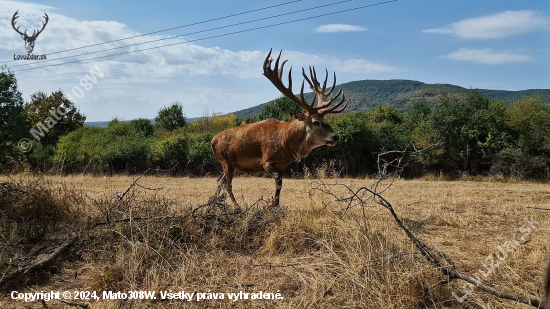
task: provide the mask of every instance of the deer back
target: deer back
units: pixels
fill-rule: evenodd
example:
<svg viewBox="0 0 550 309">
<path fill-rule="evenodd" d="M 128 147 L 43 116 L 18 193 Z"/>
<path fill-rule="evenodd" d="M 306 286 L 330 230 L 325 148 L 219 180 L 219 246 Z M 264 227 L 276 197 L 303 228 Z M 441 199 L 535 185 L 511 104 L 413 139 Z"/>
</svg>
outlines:
<svg viewBox="0 0 550 309">
<path fill-rule="evenodd" d="M 234 128 L 216 134 L 212 140 L 212 149 L 218 160 L 228 163 L 240 170 L 250 170 L 261 169 L 263 164 L 268 161 L 276 163 L 283 168 L 297 159 L 293 157 L 293 152 L 298 151 L 304 139 L 304 135 L 302 126 L 298 120 L 296 120 L 286 123 L 271 119 L 270 119 Z"/>
</svg>

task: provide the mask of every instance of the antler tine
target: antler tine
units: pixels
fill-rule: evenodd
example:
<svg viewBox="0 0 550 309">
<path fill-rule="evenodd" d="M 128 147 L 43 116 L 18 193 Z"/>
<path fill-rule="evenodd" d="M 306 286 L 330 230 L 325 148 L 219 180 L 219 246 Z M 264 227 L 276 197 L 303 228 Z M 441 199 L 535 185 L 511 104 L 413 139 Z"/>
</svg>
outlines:
<svg viewBox="0 0 550 309">
<path fill-rule="evenodd" d="M 306 73 L 305 74 L 305 70 L 302 66 L 302 74 L 304 78 L 308 83 L 309 84 L 311 89 L 314 90 L 314 86 L 310 79 L 308 77 Z M 310 69 L 311 70 L 311 66 Z M 309 72 L 311 73 L 311 71 Z"/>
<path fill-rule="evenodd" d="M 333 84 L 330 90 L 329 91 L 328 93 L 327 91 L 327 96 L 328 96 L 332 93 L 335 88 L 336 84 L 336 73 L 334 72 L 333 80 Z M 327 73 L 328 75 L 328 71 L 327 69 Z M 328 76 L 327 74 L 327 78 L 328 80 Z"/>
<path fill-rule="evenodd" d="M 346 101 L 345 96 L 345 94 L 342 95 L 342 99 L 340 102 L 333 106 L 332 107 L 321 110 L 319 112 L 320 115 L 324 115 L 330 113 L 335 113 L 333 114 L 340 113 L 348 106 L 349 101 Z M 341 108 L 337 110 L 335 109 L 338 108 L 343 103 L 345 102 L 344 106 Z"/>
<path fill-rule="evenodd" d="M 304 78 L 303 82 L 302 83 L 301 97 L 304 102 L 307 102 L 304 97 L 303 94 L 304 85 L 304 81 L 307 81 L 310 87 L 310 89 L 314 90 L 315 94 L 316 92 L 314 86 L 314 85 L 308 77 L 306 73 L 305 74 L 305 70 L 302 66 L 302 74 Z M 314 105 L 316 101 L 316 95 L 314 95 L 313 98 L 312 102 L 309 105 L 310 107 L 315 108 Z"/>
<path fill-rule="evenodd" d="M 323 83 L 322 91 L 324 92 L 326 90 L 326 86 L 328 79 L 328 69 L 324 69 L 326 70 L 326 74 L 325 79 Z M 331 94 L 329 93 L 331 92 L 327 93 L 327 96 Z"/>
<path fill-rule="evenodd" d="M 300 95 L 301 95 L 301 99 L 302 101 L 307 103 L 307 102 L 304 96 L 304 86 L 305 80 L 303 80 L 302 83 Z M 312 108 L 314 108 L 314 105 L 316 101 L 316 96 L 313 96 L 312 102 L 308 105 Z"/>
<path fill-rule="evenodd" d="M 288 79 L 289 83 L 288 90 L 292 93 L 293 93 L 292 88 L 292 76 L 291 71 L 292 73 L 292 67 L 291 67 L 288 73 Z M 282 66 L 283 66 L 286 61 L 284 61 Z M 281 76 L 282 74 L 282 67 L 281 68 Z"/>
<path fill-rule="evenodd" d="M 316 72 L 314 66 L 310 66 L 309 68 L 310 70 L 310 74 L 312 78 L 314 84 L 317 91 L 322 91 L 319 89 L 320 85 L 320 84 L 317 79 Z"/>
<path fill-rule="evenodd" d="M 280 59 L 282 52 L 282 50 L 280 50 L 279 54 L 275 61 L 274 70 L 276 71 L 280 70 L 278 68 Z"/>
<path fill-rule="evenodd" d="M 270 58 L 272 51 L 272 49 L 270 49 L 265 59 L 264 60 L 263 68 L 264 70 L 264 76 L 266 73 L 266 69 L 269 68 L 270 70 L 272 59 Z"/>
</svg>

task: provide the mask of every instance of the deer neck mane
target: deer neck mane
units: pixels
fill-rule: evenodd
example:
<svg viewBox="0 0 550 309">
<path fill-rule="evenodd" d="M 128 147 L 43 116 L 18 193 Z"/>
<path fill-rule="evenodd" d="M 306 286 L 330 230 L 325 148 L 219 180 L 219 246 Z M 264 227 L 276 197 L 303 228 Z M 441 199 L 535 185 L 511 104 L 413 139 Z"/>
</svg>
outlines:
<svg viewBox="0 0 550 309">
<path fill-rule="evenodd" d="M 302 158 L 306 157 L 315 147 L 308 133 L 306 124 L 302 121 L 296 119 L 288 123 L 288 132 L 287 139 L 284 144 L 288 145 L 296 161 L 298 161 Z"/>
</svg>

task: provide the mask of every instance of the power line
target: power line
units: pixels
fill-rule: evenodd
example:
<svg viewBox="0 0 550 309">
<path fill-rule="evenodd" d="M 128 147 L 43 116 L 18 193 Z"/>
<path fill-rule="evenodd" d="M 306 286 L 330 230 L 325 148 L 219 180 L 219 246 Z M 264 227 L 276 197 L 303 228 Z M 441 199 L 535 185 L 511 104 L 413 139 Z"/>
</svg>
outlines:
<svg viewBox="0 0 550 309">
<path fill-rule="evenodd" d="M 233 14 L 193 23 L 188 24 L 180 26 L 155 31 L 143 34 L 128 37 L 94 44 L 79 47 L 60 51 L 49 53 L 49 55 L 61 53 L 91 47 L 102 45 L 106 44 L 140 37 L 159 33 L 177 29 L 188 27 L 220 20 L 238 16 L 260 11 L 269 9 L 294 3 L 300 2 L 306 0 L 295 0 L 275 5 L 273 5 L 261 8 Z M 8 63 L 16 60 L 12 60 L 1 63 Z"/>
<path fill-rule="evenodd" d="M 291 12 L 284 13 L 267 17 L 261 18 L 233 24 L 211 28 L 209 29 L 197 31 L 179 35 L 138 43 L 121 46 L 102 50 L 98 51 L 82 53 L 82 54 L 68 56 L 41 61 L 17 65 L 10 67 L 12 68 L 31 65 L 39 63 L 43 63 L 51 61 L 60 60 L 82 56 L 93 54 L 101 53 L 114 50 L 130 47 L 146 44 L 177 38 L 189 35 L 197 34 L 241 25 L 275 18 L 290 15 L 323 8 L 349 2 L 355 0 L 342 0 L 342 1 L 314 7 Z"/>
<path fill-rule="evenodd" d="M 121 53 L 102 56 L 68 62 L 61 63 L 25 69 L 14 71 L 18 72 L 38 69 L 68 64 L 84 62 L 105 58 L 128 54 L 145 51 L 166 47 L 177 45 L 186 44 L 193 42 L 226 36 L 258 30 L 273 27 L 312 19 L 327 16 L 338 14 L 361 9 L 377 6 L 390 3 L 400 1 L 398 0 L 391 0 L 357 7 L 319 15 L 282 22 L 238 31 L 197 39 L 154 47 L 132 51 L 125 52 Z"/>
</svg>

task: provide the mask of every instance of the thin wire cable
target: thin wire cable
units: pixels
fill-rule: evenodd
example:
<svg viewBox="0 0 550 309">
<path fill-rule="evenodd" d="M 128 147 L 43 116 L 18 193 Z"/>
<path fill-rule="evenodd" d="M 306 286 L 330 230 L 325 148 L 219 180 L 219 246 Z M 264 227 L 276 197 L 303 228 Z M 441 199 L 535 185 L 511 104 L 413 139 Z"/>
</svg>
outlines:
<svg viewBox="0 0 550 309">
<path fill-rule="evenodd" d="M 102 45 L 106 44 L 135 38 L 159 33 L 177 29 L 188 27 L 220 20 L 243 15 L 251 13 L 269 9 L 299 2 L 306 0 L 294 0 L 288 2 L 247 11 L 224 16 L 198 22 L 196 22 L 180 26 L 155 31 L 143 34 L 128 37 L 94 44 L 79 47 L 50 53 L 48 54 L 51 55 L 80 49 Z M 1 62 L 2 63 L 8 63 L 16 60 L 9 60 L 11 61 Z"/>
<path fill-rule="evenodd" d="M 197 31 L 179 35 L 138 43 L 115 47 L 98 51 L 90 52 L 74 55 L 28 63 L 12 66 L 10 67 L 13 68 L 27 66 L 39 63 L 43 63 L 57 60 L 61 60 L 71 58 L 93 54 L 101 53 L 114 50 L 146 44 L 177 38 L 183 37 L 184 36 L 202 33 L 241 25 L 285 16 L 323 8 L 349 2 L 355 0 L 344 0 L 332 3 L 320 6 L 280 14 L 271 16 L 233 24 L 211 28 L 209 29 Z"/>
<path fill-rule="evenodd" d="M 282 25 L 292 23 L 308 20 L 316 18 L 338 14 L 361 9 L 372 7 L 399 1 L 400 0 L 391 0 L 368 5 L 361 6 L 344 10 L 303 18 L 258 27 L 222 34 L 208 37 L 181 42 L 170 44 L 154 47 L 132 51 L 121 53 L 102 56 L 68 62 L 61 63 L 31 68 L 24 69 L 15 71 L 13 72 L 19 72 L 38 69 L 57 66 L 62 65 L 84 62 L 111 57 L 128 54 L 145 51 L 166 47 L 177 45 L 186 44 L 199 41 L 231 35 L 248 32 L 254 31 L 258 30 Z"/>
</svg>

